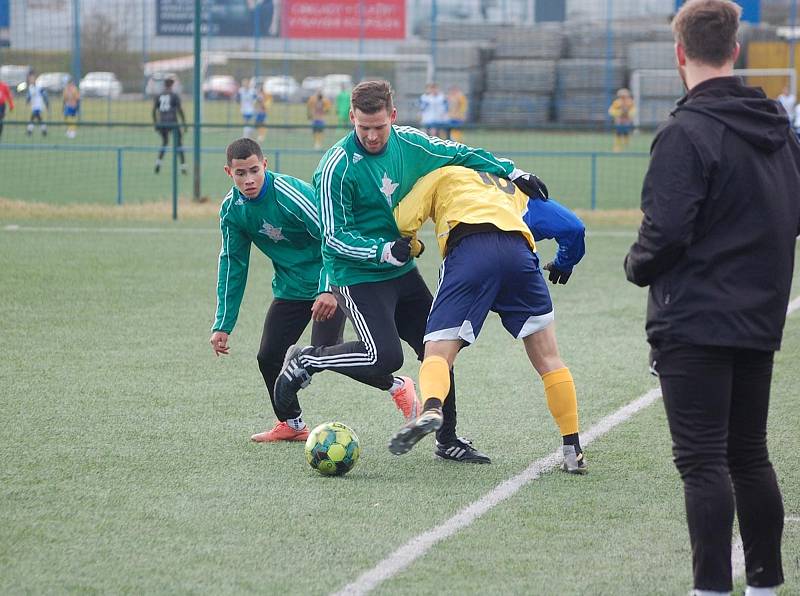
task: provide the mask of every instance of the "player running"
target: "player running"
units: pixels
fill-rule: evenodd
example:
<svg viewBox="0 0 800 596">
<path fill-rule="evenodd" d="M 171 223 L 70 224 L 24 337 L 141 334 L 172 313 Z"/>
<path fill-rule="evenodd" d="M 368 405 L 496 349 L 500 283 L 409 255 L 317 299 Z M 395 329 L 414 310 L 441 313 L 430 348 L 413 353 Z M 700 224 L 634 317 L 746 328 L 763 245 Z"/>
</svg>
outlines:
<svg viewBox="0 0 800 596">
<path fill-rule="evenodd" d="M 267 312 L 257 359 L 277 420 L 273 429 L 252 435 L 254 442 L 303 441 L 310 435 L 296 398 L 276 405 L 274 387 L 287 350 L 299 339 L 309 320 L 313 320 L 311 343 L 317 347 L 341 343 L 345 317 L 331 293 L 321 254 L 321 237 L 313 188 L 299 179 L 269 171 L 260 146 L 250 138 L 241 138 L 228 145 L 226 172 L 235 182 L 224 201 L 220 213 L 222 237 L 217 286 L 217 309 L 210 342 L 216 355 L 229 353 L 228 340 L 236 322 L 247 279 L 250 249 L 253 244 L 272 261 L 274 272 L 272 284 L 273 300 Z M 391 395 L 401 413 L 409 399 L 416 399 L 411 378 L 398 376 L 398 385 Z M 355 379 L 367 382 L 356 373 Z"/>
<path fill-rule="evenodd" d="M 164 82 L 164 91 L 155 98 L 152 113 L 152 117 L 156 130 L 161 137 L 162 143 L 154 168 L 154 173 L 159 174 L 170 135 L 176 135 L 174 140 L 180 163 L 180 169 L 183 174 L 187 173 L 184 154 L 182 146 L 182 132 L 178 122 L 179 117 L 182 125 L 186 128 L 186 119 L 182 109 L 180 97 L 173 90 L 174 80 L 168 77 Z"/>
<path fill-rule="evenodd" d="M 294 347 L 289 352 L 275 388 L 276 402 L 292 402 L 300 388 L 307 386 L 313 374 L 328 369 L 351 376 L 355 374 L 371 375 L 370 386 L 391 390 L 400 384 L 392 375 L 403 363 L 402 339 L 422 358 L 425 327 L 432 297 L 410 256 L 410 238 L 401 238 L 392 211 L 420 177 L 446 165 L 461 165 L 504 177 L 512 177 L 532 195 L 546 195 L 546 189 L 536 177 L 515 168 L 512 162 L 497 158 L 487 151 L 432 138 L 414 128 L 393 126 L 397 116 L 389 83 L 385 81 L 366 81 L 353 90 L 350 118 L 355 128 L 324 155 L 314 175 L 314 182 L 323 237 L 322 253 L 337 301 L 354 324 L 359 340 L 329 347 Z M 454 381 L 450 370 L 450 393 L 444 409 L 444 423 L 437 434 L 439 445 L 437 454 L 447 459 L 464 462 L 490 462 L 488 457 L 457 437 Z M 418 416 L 416 393 L 403 412 L 410 418 Z"/>
<path fill-rule="evenodd" d="M 459 351 L 475 341 L 490 310 L 498 313 L 506 330 L 524 343 L 530 361 L 543 381 L 548 407 L 560 430 L 563 441 L 563 470 L 580 475 L 588 468 L 579 441 L 576 389 L 571 373 L 560 357 L 556 340 L 552 302 L 540 269 L 532 230 L 540 229 L 539 236 L 560 238 L 558 256 L 545 266 L 553 283 L 566 283 L 574 266 L 584 254 L 584 227 L 578 218 L 555 202 L 530 199 L 510 182 L 495 175 L 459 167 L 440 168 L 421 179 L 394 210 L 401 234 L 415 237 L 421 225 L 430 218 L 434 221 L 436 237 L 444 260 L 440 270 L 440 280 L 425 332 L 425 353 L 418 377 L 424 410 L 418 418 L 409 422 L 394 435 L 388 447 L 396 456 L 407 452 L 422 438 L 443 425 L 442 407 L 448 398 L 451 369 Z"/>
</svg>

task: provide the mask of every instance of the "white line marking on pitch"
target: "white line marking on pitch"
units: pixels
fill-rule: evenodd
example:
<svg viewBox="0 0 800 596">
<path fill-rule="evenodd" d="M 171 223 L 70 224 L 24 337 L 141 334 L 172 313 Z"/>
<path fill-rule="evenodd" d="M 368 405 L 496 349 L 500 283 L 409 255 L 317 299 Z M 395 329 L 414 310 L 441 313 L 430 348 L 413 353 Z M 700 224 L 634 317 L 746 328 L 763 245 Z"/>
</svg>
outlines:
<svg viewBox="0 0 800 596">
<path fill-rule="evenodd" d="M 143 228 L 132 227 L 108 228 L 56 226 L 22 226 L 14 224 L 4 226 L 3 231 L 12 232 L 56 232 L 79 233 L 137 233 L 146 234 L 169 233 L 184 233 L 195 234 L 200 233 L 204 234 L 219 233 L 216 228 L 209 228 L 205 229 L 199 228 Z"/>
<path fill-rule="evenodd" d="M 731 561 L 733 577 L 736 578 L 743 576 L 746 572 L 742 538 L 740 535 L 736 535 L 732 547 Z M 797 297 L 789 303 L 787 310 L 787 317 L 800 308 L 800 297 Z M 787 521 L 800 521 L 800 517 L 788 516 L 784 519 Z"/>
<path fill-rule="evenodd" d="M 159 228 L 139 228 L 135 227 L 99 228 L 82 226 L 78 227 L 66 226 L 24 226 L 16 224 L 8 224 L 1 229 L 7 232 L 65 232 L 69 233 L 88 232 L 113 233 L 168 233 L 172 232 L 183 233 L 219 233 L 216 228 L 203 229 Z M 628 237 L 635 238 L 635 231 L 628 233 L 619 231 L 596 231 L 587 233 L 588 236 L 601 237 Z M 434 238 L 433 230 L 426 229 L 421 231 L 420 236 Z"/>
<path fill-rule="evenodd" d="M 790 302 L 787 309 L 787 316 L 791 314 L 795 311 L 799 309 L 800 309 L 800 296 Z"/>
<path fill-rule="evenodd" d="M 353 581 L 334 594 L 334 596 L 349 596 L 365 594 L 411 565 L 416 560 L 420 558 L 436 544 L 458 532 L 499 504 L 515 494 L 528 483 L 536 479 L 543 473 L 556 467 L 561 461 L 560 450 L 532 463 L 527 469 L 499 485 L 481 498 L 435 528 L 413 538 Z M 582 444 L 587 445 L 629 419 L 636 413 L 650 405 L 661 396 L 660 389 L 655 388 L 603 419 L 582 435 Z M 731 559 L 734 577 L 741 576 L 745 571 L 743 545 L 740 537 L 736 536 L 732 549 Z M 800 308 L 800 296 L 789 303 L 787 316 Z M 799 516 L 788 516 L 786 521 L 800 521 Z"/>
<path fill-rule="evenodd" d="M 400 572 L 422 556 L 437 543 L 451 536 L 467 526 L 497 505 L 509 498 L 530 482 L 538 478 L 544 473 L 558 466 L 562 458 L 560 449 L 555 452 L 534 462 L 522 472 L 500 484 L 487 494 L 435 528 L 413 538 L 354 581 L 336 592 L 336 596 L 365 594 L 383 582 Z M 655 388 L 604 418 L 582 435 L 582 444 L 588 445 L 654 402 L 661 396 L 660 389 Z"/>
</svg>

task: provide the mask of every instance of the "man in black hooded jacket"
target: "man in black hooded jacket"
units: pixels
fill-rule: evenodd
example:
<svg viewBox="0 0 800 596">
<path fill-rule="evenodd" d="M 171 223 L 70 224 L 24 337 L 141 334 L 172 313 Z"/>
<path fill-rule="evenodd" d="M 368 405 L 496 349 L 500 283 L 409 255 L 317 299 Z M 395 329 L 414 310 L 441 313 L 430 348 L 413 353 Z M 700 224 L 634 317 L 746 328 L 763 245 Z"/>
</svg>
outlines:
<svg viewBox="0 0 800 596">
<path fill-rule="evenodd" d="M 637 240 L 624 261 L 627 279 L 640 286 L 650 286 L 646 327 L 653 368 L 659 376 L 672 439 L 675 464 L 683 480 L 696 594 L 729 593 L 732 588 L 731 551 L 734 499 L 744 546 L 748 594 L 771 594 L 783 581 L 780 547 L 784 514 L 781 494 L 767 453 L 766 426 L 774 351 L 780 347 L 792 280 L 796 238 L 800 232 L 800 148 L 783 110 L 756 88 L 746 87 L 732 72 L 740 48 L 736 40 L 740 8 L 728 0 L 689 0 L 672 21 L 678 70 L 688 92 L 656 134 L 642 193 L 643 219 Z"/>
</svg>

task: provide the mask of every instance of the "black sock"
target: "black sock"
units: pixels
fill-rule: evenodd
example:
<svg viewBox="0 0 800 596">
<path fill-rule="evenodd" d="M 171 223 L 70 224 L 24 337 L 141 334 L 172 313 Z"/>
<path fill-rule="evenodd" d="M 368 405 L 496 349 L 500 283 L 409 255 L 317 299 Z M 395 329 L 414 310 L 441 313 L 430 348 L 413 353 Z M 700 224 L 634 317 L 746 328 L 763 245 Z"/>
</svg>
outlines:
<svg viewBox="0 0 800 596">
<path fill-rule="evenodd" d="M 580 445 L 579 434 L 577 433 L 573 433 L 562 437 L 564 445 L 571 445 L 575 447 L 576 455 L 582 454 L 582 450 Z"/>
<path fill-rule="evenodd" d="M 442 408 L 442 401 L 437 398 L 429 398 L 425 400 L 423 407 L 424 410 L 428 410 L 436 408 Z"/>
</svg>

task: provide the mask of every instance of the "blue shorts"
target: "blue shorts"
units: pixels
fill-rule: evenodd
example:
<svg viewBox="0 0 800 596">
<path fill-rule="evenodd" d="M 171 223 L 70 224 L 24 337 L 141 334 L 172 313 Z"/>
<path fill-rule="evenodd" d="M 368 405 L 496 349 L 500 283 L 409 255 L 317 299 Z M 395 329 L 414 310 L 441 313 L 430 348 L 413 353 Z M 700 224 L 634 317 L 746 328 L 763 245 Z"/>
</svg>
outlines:
<svg viewBox="0 0 800 596">
<path fill-rule="evenodd" d="M 73 107 L 65 106 L 63 111 L 65 117 L 73 117 L 77 116 L 77 107 Z"/>
<path fill-rule="evenodd" d="M 257 124 L 261 124 L 265 122 L 267 117 L 267 113 L 257 113 L 255 116 L 255 123 Z"/>
<path fill-rule="evenodd" d="M 36 118 L 41 119 L 41 115 L 42 111 L 37 109 L 33 109 L 31 113 L 31 119 L 32 119 Z"/>
<path fill-rule="evenodd" d="M 538 258 L 522 234 L 497 231 L 468 235 L 449 253 L 441 265 L 439 284 L 428 319 L 424 341 L 451 340 L 460 339 L 470 344 L 475 341 L 489 312 L 493 311 L 499 313 L 503 325 L 510 334 L 520 339 L 543 329 L 555 319 L 548 288 L 540 270 Z"/>
<path fill-rule="evenodd" d="M 464 120 L 458 119 L 451 119 L 449 123 L 449 127 L 454 128 L 460 128 L 464 125 Z"/>
<path fill-rule="evenodd" d="M 242 117 L 245 123 L 249 123 L 249 121 L 253 118 L 253 114 L 251 113 L 244 113 L 243 112 Z"/>
<path fill-rule="evenodd" d="M 325 121 L 321 120 L 313 120 L 311 125 L 312 131 L 316 132 L 320 132 L 324 130 L 325 128 Z"/>
<path fill-rule="evenodd" d="M 626 124 L 621 124 L 615 125 L 615 133 L 620 136 L 627 136 L 631 134 L 635 126 L 631 123 Z"/>
</svg>

